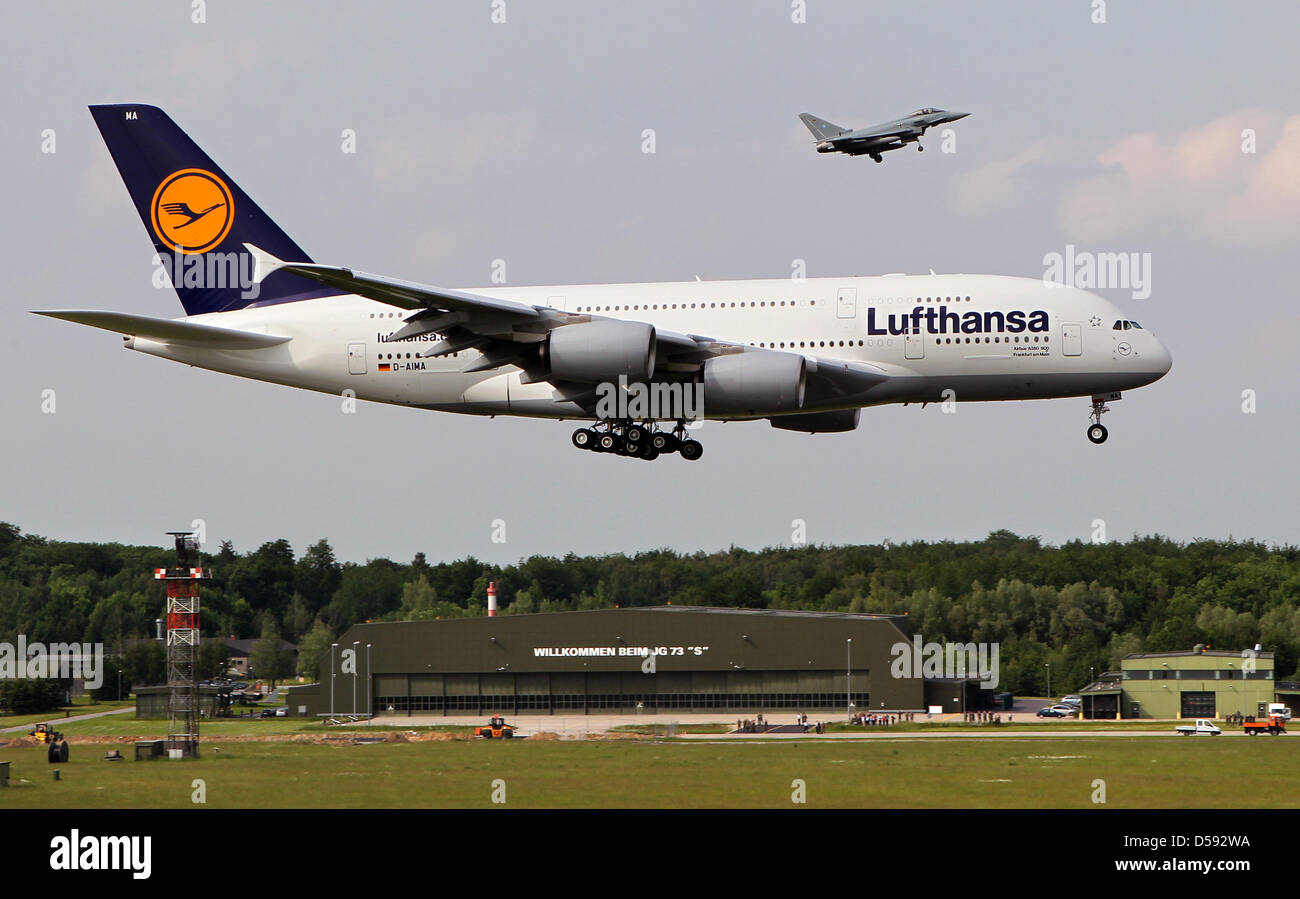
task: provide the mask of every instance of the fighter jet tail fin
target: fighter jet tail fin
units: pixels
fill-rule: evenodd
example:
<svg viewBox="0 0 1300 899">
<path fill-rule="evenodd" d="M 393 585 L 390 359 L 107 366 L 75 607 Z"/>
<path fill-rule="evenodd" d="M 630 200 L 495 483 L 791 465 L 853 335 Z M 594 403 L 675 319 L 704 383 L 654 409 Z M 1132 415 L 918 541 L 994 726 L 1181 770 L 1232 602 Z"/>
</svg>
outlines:
<svg viewBox="0 0 1300 899">
<path fill-rule="evenodd" d="M 818 141 L 825 140 L 847 133 L 849 129 L 846 129 L 808 113 L 801 113 L 799 117 Z"/>
</svg>

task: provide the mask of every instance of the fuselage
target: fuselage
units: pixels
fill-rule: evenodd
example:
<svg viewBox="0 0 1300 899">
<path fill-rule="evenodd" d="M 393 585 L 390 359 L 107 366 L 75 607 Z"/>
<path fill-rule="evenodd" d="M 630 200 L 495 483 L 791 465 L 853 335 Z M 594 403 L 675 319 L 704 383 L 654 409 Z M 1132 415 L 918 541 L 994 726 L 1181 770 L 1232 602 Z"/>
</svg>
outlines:
<svg viewBox="0 0 1300 899">
<path fill-rule="evenodd" d="M 983 275 L 887 275 L 870 277 L 475 288 L 472 293 L 601 317 L 647 322 L 660 329 L 808 356 L 868 365 L 889 376 L 857 395 L 810 399 L 801 412 L 903 402 L 1016 400 L 1108 394 L 1149 384 L 1170 370 L 1171 355 L 1151 331 L 1138 327 L 1110 301 L 1095 294 L 1034 279 Z M 523 383 L 520 370 L 509 364 L 486 372 L 464 373 L 480 356 L 474 349 L 436 358 L 418 358 L 438 338 L 433 333 L 398 341 L 390 339 L 409 312 L 353 295 L 343 295 L 189 317 L 186 321 L 291 337 L 285 344 L 258 350 L 218 350 L 129 338 L 126 345 L 139 351 L 224 373 L 367 400 L 469 414 L 504 414 L 554 418 L 591 418 L 579 405 L 557 401 L 550 382 Z"/>
</svg>

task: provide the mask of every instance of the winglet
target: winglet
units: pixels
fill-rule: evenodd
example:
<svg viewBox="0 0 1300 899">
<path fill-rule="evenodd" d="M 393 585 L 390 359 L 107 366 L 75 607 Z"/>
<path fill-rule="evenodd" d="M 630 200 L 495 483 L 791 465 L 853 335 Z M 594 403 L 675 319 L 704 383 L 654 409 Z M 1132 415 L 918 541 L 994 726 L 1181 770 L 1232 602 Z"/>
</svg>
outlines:
<svg viewBox="0 0 1300 899">
<path fill-rule="evenodd" d="M 261 283 L 266 277 L 288 264 L 269 253 L 249 243 L 243 243 L 244 246 L 254 258 L 254 266 L 253 279 L 254 283 Z"/>
</svg>

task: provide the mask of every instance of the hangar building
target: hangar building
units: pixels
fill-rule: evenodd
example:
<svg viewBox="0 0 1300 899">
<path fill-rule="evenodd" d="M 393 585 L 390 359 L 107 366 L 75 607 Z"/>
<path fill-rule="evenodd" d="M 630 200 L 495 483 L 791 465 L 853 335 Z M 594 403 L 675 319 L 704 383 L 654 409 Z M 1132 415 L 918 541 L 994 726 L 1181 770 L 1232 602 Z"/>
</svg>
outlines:
<svg viewBox="0 0 1300 899">
<path fill-rule="evenodd" d="M 920 711 L 933 704 L 958 712 L 978 688 L 977 683 L 890 676 L 891 646 L 909 640 L 899 626 L 903 616 L 671 606 L 474 618 L 372 623 L 352 626 L 321 660 L 319 682 L 290 689 L 288 704 L 291 715 L 406 714 L 432 715 L 537 714 L 652 711 L 747 711 L 846 709 L 850 698 L 857 711 Z"/>
<path fill-rule="evenodd" d="M 1110 672 L 1080 691 L 1085 718 L 1222 718 L 1233 714 L 1259 717 L 1264 715 L 1268 703 L 1281 702 L 1300 711 L 1300 684 L 1275 680 L 1274 655 L 1270 652 L 1242 652 L 1211 650 L 1198 647 L 1188 651 L 1141 653 L 1131 654 L 1122 659 L 1120 672 Z"/>
</svg>

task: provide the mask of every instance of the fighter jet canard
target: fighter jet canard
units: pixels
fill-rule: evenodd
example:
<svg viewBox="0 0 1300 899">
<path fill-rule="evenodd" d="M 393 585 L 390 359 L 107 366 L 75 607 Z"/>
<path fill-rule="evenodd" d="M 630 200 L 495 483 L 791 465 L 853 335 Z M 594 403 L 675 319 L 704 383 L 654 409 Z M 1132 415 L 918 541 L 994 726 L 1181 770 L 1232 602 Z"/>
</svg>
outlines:
<svg viewBox="0 0 1300 899">
<path fill-rule="evenodd" d="M 816 150 L 821 153 L 841 152 L 851 156 L 868 155 L 878 163 L 883 161 L 881 153 L 901 148 L 908 143 L 917 143 L 917 151 L 924 150 L 919 141 L 928 128 L 957 121 L 970 114 L 926 107 L 919 109 L 902 118 L 856 130 L 846 129 L 808 113 L 801 113 L 799 117 L 816 138 Z"/>
</svg>

